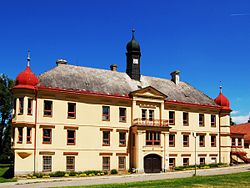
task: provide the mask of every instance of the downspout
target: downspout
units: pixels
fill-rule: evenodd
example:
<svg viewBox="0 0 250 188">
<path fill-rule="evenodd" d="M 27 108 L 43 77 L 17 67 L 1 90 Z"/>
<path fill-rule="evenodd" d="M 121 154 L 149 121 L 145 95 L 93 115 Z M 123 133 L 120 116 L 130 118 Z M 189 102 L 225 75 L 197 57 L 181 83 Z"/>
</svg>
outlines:
<svg viewBox="0 0 250 188">
<path fill-rule="evenodd" d="M 36 86 L 35 88 L 35 126 L 34 141 L 34 173 L 36 173 L 36 148 L 37 150 L 36 145 L 36 140 L 37 132 L 36 134 L 37 130 L 37 108 L 38 110 L 37 103 L 38 103 L 37 101 L 38 95 L 38 91 Z"/>
<path fill-rule="evenodd" d="M 219 116 L 219 163 L 221 163 L 221 111 L 220 109 Z"/>
</svg>

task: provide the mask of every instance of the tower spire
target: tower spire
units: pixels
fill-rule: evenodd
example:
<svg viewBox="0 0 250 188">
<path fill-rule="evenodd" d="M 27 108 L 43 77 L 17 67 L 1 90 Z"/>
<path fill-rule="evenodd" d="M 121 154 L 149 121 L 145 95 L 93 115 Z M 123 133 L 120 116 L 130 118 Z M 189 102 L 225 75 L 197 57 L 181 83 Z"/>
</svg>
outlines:
<svg viewBox="0 0 250 188">
<path fill-rule="evenodd" d="M 28 50 L 27 63 L 27 67 L 30 67 L 30 50 Z"/>
<path fill-rule="evenodd" d="M 132 29 L 132 40 L 136 38 L 134 36 L 135 30 L 136 29 Z"/>
<path fill-rule="evenodd" d="M 220 93 L 222 93 L 222 84 L 220 80 L 220 88 L 219 86 L 220 90 Z"/>
</svg>

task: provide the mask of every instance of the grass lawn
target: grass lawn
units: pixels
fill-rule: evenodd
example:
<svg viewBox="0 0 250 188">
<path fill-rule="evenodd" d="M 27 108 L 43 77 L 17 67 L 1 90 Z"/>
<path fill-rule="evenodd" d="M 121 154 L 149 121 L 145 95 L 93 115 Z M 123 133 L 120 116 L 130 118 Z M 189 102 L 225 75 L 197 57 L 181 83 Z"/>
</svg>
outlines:
<svg viewBox="0 0 250 188">
<path fill-rule="evenodd" d="M 7 182 L 12 182 L 17 180 L 11 177 L 13 177 L 12 175 L 13 165 L 5 164 L 0 164 L 0 183 Z"/>
<path fill-rule="evenodd" d="M 250 172 L 245 172 L 243 173 L 231 174 L 227 175 L 205 176 L 200 176 L 187 178 L 175 179 L 163 180 L 149 181 L 141 182 L 137 182 L 118 184 L 97 185 L 93 186 L 78 186 L 78 188 L 81 187 L 102 188 L 111 188 L 138 187 L 153 188 L 166 187 L 183 188 L 204 187 L 230 187 L 235 188 L 239 187 L 242 188 L 246 187 L 250 187 Z"/>
</svg>

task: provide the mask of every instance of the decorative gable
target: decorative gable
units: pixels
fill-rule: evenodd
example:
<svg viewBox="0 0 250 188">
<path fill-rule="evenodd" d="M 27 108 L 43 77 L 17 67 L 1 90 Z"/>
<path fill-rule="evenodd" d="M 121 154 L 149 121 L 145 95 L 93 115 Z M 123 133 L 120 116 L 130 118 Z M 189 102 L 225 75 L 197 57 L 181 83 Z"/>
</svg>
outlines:
<svg viewBox="0 0 250 188">
<path fill-rule="evenodd" d="M 158 90 L 152 87 L 153 86 L 149 86 L 132 92 L 130 94 L 131 96 L 136 97 L 148 98 L 161 99 L 163 100 L 167 98 L 167 96 Z"/>
</svg>

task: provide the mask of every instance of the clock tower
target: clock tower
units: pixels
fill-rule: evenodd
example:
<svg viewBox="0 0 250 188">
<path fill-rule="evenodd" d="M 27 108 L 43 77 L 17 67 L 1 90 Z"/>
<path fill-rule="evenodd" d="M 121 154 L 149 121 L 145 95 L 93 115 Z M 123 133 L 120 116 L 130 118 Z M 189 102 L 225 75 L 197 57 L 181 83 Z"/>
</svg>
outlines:
<svg viewBox="0 0 250 188">
<path fill-rule="evenodd" d="M 130 77 L 130 78 L 135 80 L 140 81 L 140 58 L 141 56 L 140 47 L 139 43 L 135 40 L 134 34 L 135 30 L 133 28 L 132 33 L 132 37 L 131 41 L 128 42 L 126 47 L 127 51 L 126 55 L 127 57 L 127 63 L 126 72 Z"/>
</svg>

